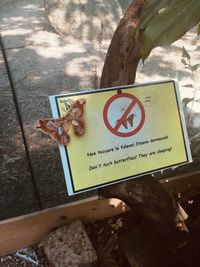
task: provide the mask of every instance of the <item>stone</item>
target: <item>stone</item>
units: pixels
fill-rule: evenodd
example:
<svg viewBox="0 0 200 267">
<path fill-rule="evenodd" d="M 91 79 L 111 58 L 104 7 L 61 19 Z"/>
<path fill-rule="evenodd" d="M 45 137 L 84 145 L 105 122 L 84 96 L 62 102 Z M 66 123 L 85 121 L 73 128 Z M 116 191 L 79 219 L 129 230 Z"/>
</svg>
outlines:
<svg viewBox="0 0 200 267">
<path fill-rule="evenodd" d="M 88 237 L 83 225 L 81 221 L 77 220 L 56 230 L 48 235 L 46 239 L 42 242 L 44 246 L 44 250 L 50 262 L 56 267 L 93 267 L 97 266 L 98 260 L 96 252 L 91 242 Z"/>
<path fill-rule="evenodd" d="M 106 1 L 100 0 L 56 0 L 45 0 L 45 13 L 50 23 L 57 32 L 64 35 L 72 37 L 76 39 L 83 40 L 98 40 L 99 42 L 111 38 L 122 16 L 123 12 L 122 7 L 117 0 L 110 0 Z"/>
</svg>

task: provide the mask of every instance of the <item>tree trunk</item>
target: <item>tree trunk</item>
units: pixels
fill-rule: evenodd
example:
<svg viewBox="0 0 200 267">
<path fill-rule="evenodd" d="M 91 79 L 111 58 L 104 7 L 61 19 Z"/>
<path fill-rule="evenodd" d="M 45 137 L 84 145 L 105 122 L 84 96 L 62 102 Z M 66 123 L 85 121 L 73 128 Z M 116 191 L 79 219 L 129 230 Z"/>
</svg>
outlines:
<svg viewBox="0 0 200 267">
<path fill-rule="evenodd" d="M 179 244 L 185 240 L 177 227 L 177 205 L 165 190 L 160 183 L 150 176 L 144 176 L 144 177 L 127 181 L 101 189 L 98 191 L 100 195 L 107 198 L 112 197 L 123 200 L 129 207 L 135 211 L 144 219 L 148 221 L 155 230 L 165 237 L 165 242 L 169 244 L 172 247 L 178 247 Z M 105 88 L 109 87 L 133 84 L 135 81 L 135 77 L 138 64 L 141 58 L 140 55 L 140 48 L 142 43 L 143 29 L 139 29 L 139 20 L 141 11 L 144 4 L 144 0 L 136 0 L 131 3 L 124 16 L 120 22 L 115 32 L 108 50 L 102 74 L 100 87 Z"/>
<path fill-rule="evenodd" d="M 103 88 L 114 86 L 118 86 L 122 85 L 133 84 L 135 81 L 135 77 L 137 66 L 140 60 L 140 50 L 143 32 L 142 29 L 138 31 L 137 30 L 139 23 L 139 18 L 144 2 L 143 0 L 132 1 L 124 16 L 120 22 L 114 34 L 109 48 L 107 54 L 102 74 L 100 87 Z"/>
</svg>

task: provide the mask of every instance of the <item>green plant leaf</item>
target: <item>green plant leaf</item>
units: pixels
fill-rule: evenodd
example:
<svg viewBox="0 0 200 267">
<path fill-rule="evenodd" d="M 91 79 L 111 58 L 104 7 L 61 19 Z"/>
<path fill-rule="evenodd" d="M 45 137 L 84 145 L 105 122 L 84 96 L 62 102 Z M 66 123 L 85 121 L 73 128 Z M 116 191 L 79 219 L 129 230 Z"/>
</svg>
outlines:
<svg viewBox="0 0 200 267">
<path fill-rule="evenodd" d="M 190 61 L 191 58 L 187 50 L 183 47 L 182 50 L 182 56 L 188 58 Z"/>
<path fill-rule="evenodd" d="M 140 18 L 140 28 L 145 28 L 152 19 L 159 11 L 160 10 L 164 8 L 172 2 L 174 0 L 146 0 L 143 8 L 142 11 Z"/>
<path fill-rule="evenodd" d="M 146 26 L 146 28 L 144 32 L 141 50 L 141 56 L 143 60 L 148 57 L 153 48 L 160 46 L 167 46 L 183 36 L 186 32 L 195 26 L 200 20 L 200 0 L 175 0 L 173 1 L 169 1 L 165 7 L 157 12 L 152 18 Z M 145 3 L 150 3 L 150 0 L 146 0 Z M 143 25 L 143 21 L 141 21 L 141 25 Z"/>
<path fill-rule="evenodd" d="M 200 66 L 200 64 L 196 64 L 192 66 L 191 67 L 192 72 L 193 71 L 197 71 L 197 70 Z"/>
</svg>

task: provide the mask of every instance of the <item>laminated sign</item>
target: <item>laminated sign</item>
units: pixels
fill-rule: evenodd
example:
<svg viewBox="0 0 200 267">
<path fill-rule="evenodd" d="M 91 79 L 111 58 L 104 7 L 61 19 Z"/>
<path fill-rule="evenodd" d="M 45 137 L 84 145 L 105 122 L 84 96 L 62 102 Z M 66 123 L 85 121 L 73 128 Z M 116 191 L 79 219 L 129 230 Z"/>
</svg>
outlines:
<svg viewBox="0 0 200 267">
<path fill-rule="evenodd" d="M 190 149 L 177 82 L 172 80 L 155 83 L 120 87 L 62 95 L 49 96 L 54 117 L 64 117 L 72 102 L 83 97 L 86 101 L 84 108 L 84 117 L 86 130 L 84 135 L 80 136 L 75 135 L 72 128 L 69 130 L 70 140 L 68 146 L 60 145 L 60 151 L 69 196 L 72 195 L 97 188 L 128 179 L 130 179 L 171 167 L 188 163 L 192 161 Z"/>
</svg>

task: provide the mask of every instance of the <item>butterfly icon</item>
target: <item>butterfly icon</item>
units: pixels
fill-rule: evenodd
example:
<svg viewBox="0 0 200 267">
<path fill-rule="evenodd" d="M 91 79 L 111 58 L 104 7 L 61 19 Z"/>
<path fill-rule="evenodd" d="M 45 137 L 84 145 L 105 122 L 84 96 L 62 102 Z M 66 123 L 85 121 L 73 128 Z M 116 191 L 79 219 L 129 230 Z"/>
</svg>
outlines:
<svg viewBox="0 0 200 267">
<path fill-rule="evenodd" d="M 127 128 L 128 130 L 129 124 L 132 128 L 133 126 L 133 120 L 135 116 L 134 114 L 130 114 L 128 117 L 122 124 L 126 130 Z"/>
</svg>

